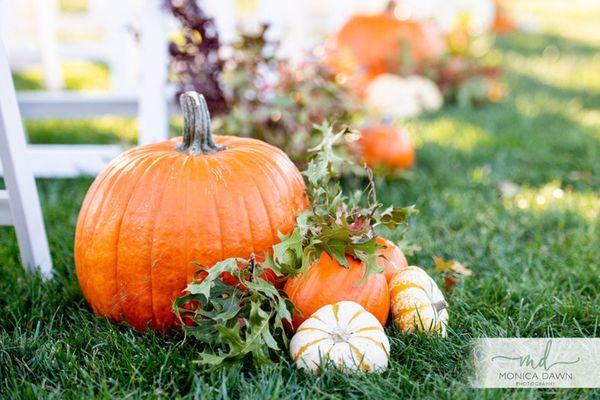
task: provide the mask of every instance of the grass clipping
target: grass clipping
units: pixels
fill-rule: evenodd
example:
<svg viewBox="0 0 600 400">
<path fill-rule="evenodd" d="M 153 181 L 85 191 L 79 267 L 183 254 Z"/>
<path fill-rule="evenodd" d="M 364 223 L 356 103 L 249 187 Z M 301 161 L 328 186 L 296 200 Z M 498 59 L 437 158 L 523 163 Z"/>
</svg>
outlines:
<svg viewBox="0 0 600 400">
<path fill-rule="evenodd" d="M 371 173 L 367 171 L 369 182 L 365 188 L 347 197 L 343 192 L 340 181 L 342 169 L 350 164 L 347 157 L 341 156 L 339 149 L 347 129 L 334 133 L 328 123 L 315 127 L 314 134 L 322 136 L 322 142 L 311 151 L 312 156 L 304 173 L 307 183 L 307 194 L 311 203 L 310 208 L 298 217 L 294 231 L 288 235 L 280 235 L 281 242 L 273 247 L 273 254 L 264 254 L 263 261 L 257 262 L 254 256 L 249 259 L 230 258 L 211 266 L 201 266 L 196 279 L 186 287 L 184 295 L 175 300 L 173 307 L 187 336 L 193 337 L 203 345 L 197 362 L 214 366 L 236 361 L 246 361 L 258 366 L 272 363 L 277 360 L 282 348 L 287 348 L 289 339 L 286 330 L 291 324 L 293 305 L 282 290 L 278 290 L 267 278 L 275 273 L 281 282 L 304 272 L 325 252 L 338 261 L 342 267 L 349 268 L 346 256 L 354 257 L 365 264 L 366 270 L 363 279 L 384 269 L 377 263 L 376 227 L 383 226 L 393 229 L 406 226 L 408 216 L 415 213 L 414 207 L 383 209 L 378 202 Z"/>
</svg>

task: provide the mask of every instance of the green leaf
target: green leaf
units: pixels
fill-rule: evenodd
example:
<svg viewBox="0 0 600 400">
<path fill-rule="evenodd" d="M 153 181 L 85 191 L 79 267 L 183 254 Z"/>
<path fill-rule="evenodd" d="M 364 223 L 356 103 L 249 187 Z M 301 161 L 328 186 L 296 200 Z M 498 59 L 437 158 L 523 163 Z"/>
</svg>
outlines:
<svg viewBox="0 0 600 400">
<path fill-rule="evenodd" d="M 355 251 L 361 252 L 367 254 L 375 254 L 382 246 L 378 245 L 375 237 L 369 239 L 358 241 L 359 242 L 354 242 L 352 246 Z"/>
<path fill-rule="evenodd" d="M 323 165 L 314 161 L 309 161 L 307 168 L 303 173 L 308 179 L 309 183 L 314 185 L 318 184 L 323 177 L 323 173 L 322 169 Z"/>
<path fill-rule="evenodd" d="M 347 243 L 340 241 L 333 241 L 324 246 L 324 247 L 328 254 L 332 255 L 336 260 L 340 264 L 346 268 L 350 267 L 348 262 L 346 258 L 346 253 Z"/>
<path fill-rule="evenodd" d="M 401 208 L 396 208 L 390 207 L 382 212 L 381 213 L 379 219 L 381 223 L 388 228 L 393 229 L 399 225 L 407 222 L 409 216 L 417 214 L 417 210 L 412 206 Z"/>
<path fill-rule="evenodd" d="M 225 357 L 216 355 L 211 353 L 203 352 L 202 352 L 197 355 L 201 358 L 197 362 L 201 364 L 213 365 L 217 365 L 222 364 L 225 359 Z"/>
<path fill-rule="evenodd" d="M 238 268 L 237 259 L 232 258 L 216 263 L 213 267 L 208 270 L 208 274 L 201 282 L 189 284 L 185 290 L 192 294 L 202 294 L 207 300 L 210 296 L 210 292 L 215 283 L 215 279 L 225 272 L 235 273 Z"/>
<path fill-rule="evenodd" d="M 274 254 L 273 252 L 273 257 L 277 262 L 281 264 L 294 265 L 297 257 L 300 257 L 302 253 L 303 238 L 301 234 L 299 229 L 295 229 L 291 235 L 284 239 L 279 243 L 273 246 Z"/>
<path fill-rule="evenodd" d="M 366 279 L 370 276 L 374 274 L 381 273 L 383 272 L 385 268 L 377 263 L 378 254 L 371 254 L 360 251 L 356 251 L 355 254 L 358 259 L 365 265 L 365 273 L 359 282 L 359 284 L 364 283 Z"/>
</svg>

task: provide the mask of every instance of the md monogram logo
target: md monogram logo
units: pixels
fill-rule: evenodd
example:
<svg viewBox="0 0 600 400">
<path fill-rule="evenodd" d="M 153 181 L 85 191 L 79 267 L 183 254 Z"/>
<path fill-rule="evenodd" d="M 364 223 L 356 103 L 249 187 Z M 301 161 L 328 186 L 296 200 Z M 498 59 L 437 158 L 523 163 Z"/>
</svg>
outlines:
<svg viewBox="0 0 600 400">
<path fill-rule="evenodd" d="M 546 344 L 543 355 L 536 361 L 535 357 L 529 354 L 523 356 L 517 357 L 511 357 L 499 355 L 499 356 L 492 357 L 492 361 L 504 359 L 505 360 L 509 360 L 518 361 L 520 367 L 526 366 L 534 370 L 542 368 L 546 371 L 548 371 L 553 367 L 559 365 L 566 365 L 578 363 L 580 360 L 580 356 L 576 360 L 570 361 L 556 361 L 552 363 L 549 363 L 552 345 L 552 341 L 553 340 L 549 339 Z"/>
<path fill-rule="evenodd" d="M 600 339 L 574 338 L 554 338 L 550 339 L 518 338 L 488 338 L 478 340 L 474 345 L 475 375 L 473 386 L 478 387 L 500 388 L 539 387 L 600 387 Z"/>
</svg>

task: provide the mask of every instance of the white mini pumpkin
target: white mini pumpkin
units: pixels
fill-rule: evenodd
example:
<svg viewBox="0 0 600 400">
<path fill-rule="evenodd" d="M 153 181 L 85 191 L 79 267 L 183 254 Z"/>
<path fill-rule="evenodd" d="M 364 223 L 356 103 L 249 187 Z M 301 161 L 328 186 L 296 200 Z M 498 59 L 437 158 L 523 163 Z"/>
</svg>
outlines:
<svg viewBox="0 0 600 400">
<path fill-rule="evenodd" d="M 317 372 L 324 366 L 330 365 L 347 372 L 381 372 L 387 368 L 390 348 L 388 339 L 380 322 L 360 305 L 351 301 L 342 301 L 334 304 L 323 306 L 302 323 L 291 340 L 290 347 L 291 356 L 297 367 L 308 371 Z"/>
<path fill-rule="evenodd" d="M 437 332 L 446 337 L 446 327 L 448 320 L 447 304 L 442 293 L 433 279 L 421 268 L 414 266 L 410 266 L 397 273 L 389 284 L 392 317 L 394 325 L 403 332 L 411 333 L 415 331 L 431 333 Z"/>
<path fill-rule="evenodd" d="M 427 111 L 434 111 L 440 108 L 443 104 L 443 97 L 437 85 L 432 81 L 426 78 L 415 75 L 406 77 L 402 77 L 392 74 L 381 74 L 370 83 L 366 90 L 366 94 L 365 101 L 368 108 L 377 113 L 394 118 L 402 118 L 413 117 Z"/>
</svg>

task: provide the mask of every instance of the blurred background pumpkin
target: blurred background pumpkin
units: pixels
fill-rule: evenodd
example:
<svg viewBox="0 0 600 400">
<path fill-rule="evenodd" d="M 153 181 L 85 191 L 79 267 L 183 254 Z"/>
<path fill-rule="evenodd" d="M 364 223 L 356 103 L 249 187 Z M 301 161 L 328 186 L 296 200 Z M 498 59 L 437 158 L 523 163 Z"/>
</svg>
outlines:
<svg viewBox="0 0 600 400">
<path fill-rule="evenodd" d="M 357 151 L 360 159 L 366 163 L 369 167 L 374 168 L 382 167 L 400 170 L 412 168 L 414 165 L 416 157 L 416 153 L 409 135 L 406 130 L 386 123 L 370 123 L 360 130 L 361 135 L 357 143 Z"/>
<path fill-rule="evenodd" d="M 398 19 L 392 14 L 388 12 L 373 15 L 356 15 L 348 20 L 335 36 L 330 41 L 331 50 L 326 63 L 337 73 L 346 76 L 351 87 L 360 95 L 364 94 L 365 89 L 369 82 L 379 75 L 388 72 L 397 72 L 410 73 L 422 69 L 427 62 L 437 59 L 444 51 L 444 42 L 442 37 L 435 27 L 425 22 Z"/>
</svg>

